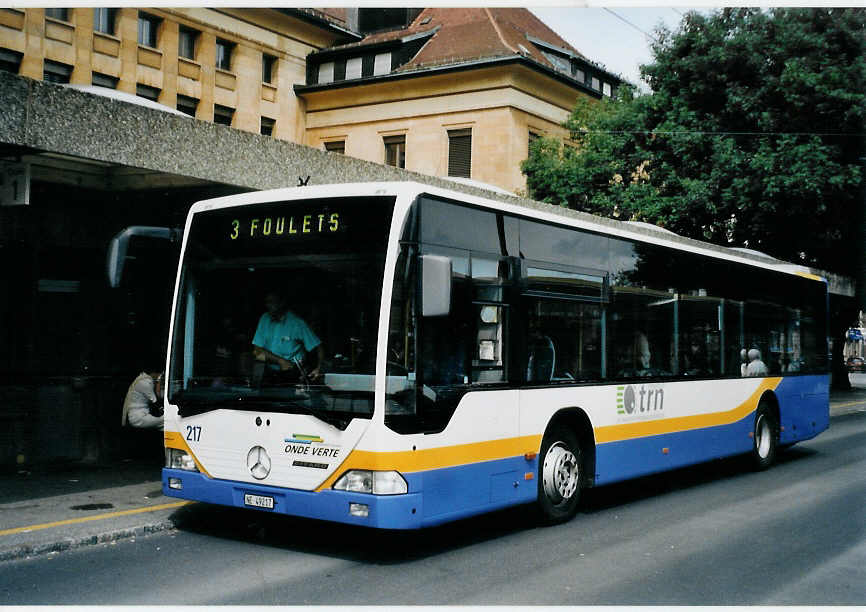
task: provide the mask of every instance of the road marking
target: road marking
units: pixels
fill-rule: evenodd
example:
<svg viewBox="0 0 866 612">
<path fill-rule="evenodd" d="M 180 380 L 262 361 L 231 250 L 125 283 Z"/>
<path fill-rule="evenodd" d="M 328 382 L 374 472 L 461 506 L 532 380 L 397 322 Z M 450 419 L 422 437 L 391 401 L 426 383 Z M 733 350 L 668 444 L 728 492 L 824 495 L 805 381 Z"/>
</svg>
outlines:
<svg viewBox="0 0 866 612">
<path fill-rule="evenodd" d="M 859 400 L 861 401 L 856 401 L 838 404 L 831 404 L 831 408 L 844 408 L 858 405 L 862 405 L 866 404 L 866 400 Z"/>
<path fill-rule="evenodd" d="M 0 530 L 0 536 L 10 535 L 18 533 L 23 533 L 60 526 L 87 522 L 128 515 L 138 514 L 142 513 L 171 508 L 175 508 L 194 503 L 191 501 L 176 502 L 121 511 L 59 521 L 48 523 L 27 526 L 9 529 Z"/>
</svg>

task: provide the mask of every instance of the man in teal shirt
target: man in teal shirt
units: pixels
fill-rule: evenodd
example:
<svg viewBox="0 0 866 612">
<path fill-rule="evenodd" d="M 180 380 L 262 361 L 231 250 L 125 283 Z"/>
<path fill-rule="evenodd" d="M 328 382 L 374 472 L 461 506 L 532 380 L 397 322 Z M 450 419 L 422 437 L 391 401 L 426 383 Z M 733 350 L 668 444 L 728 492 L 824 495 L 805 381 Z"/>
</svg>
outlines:
<svg viewBox="0 0 866 612">
<path fill-rule="evenodd" d="M 314 368 L 306 375 L 312 380 L 319 378 L 321 364 L 324 354 L 321 341 L 304 321 L 288 310 L 285 298 L 274 292 L 269 292 L 265 299 L 266 312 L 261 316 L 252 342 L 254 359 L 266 363 L 270 369 L 285 372 L 294 370 L 296 365 L 299 367 L 307 353 L 315 351 L 315 359 Z"/>
</svg>

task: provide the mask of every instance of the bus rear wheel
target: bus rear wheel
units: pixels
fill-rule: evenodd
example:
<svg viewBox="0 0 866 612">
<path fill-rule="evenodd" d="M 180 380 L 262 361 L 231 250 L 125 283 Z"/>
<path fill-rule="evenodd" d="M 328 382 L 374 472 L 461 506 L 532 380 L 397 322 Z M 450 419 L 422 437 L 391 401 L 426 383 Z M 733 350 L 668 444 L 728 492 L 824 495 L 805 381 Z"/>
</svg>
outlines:
<svg viewBox="0 0 866 612">
<path fill-rule="evenodd" d="M 778 449 L 778 426 L 771 410 L 762 401 L 756 412 L 753 436 L 752 460 L 755 470 L 763 470 L 768 468 L 774 463 Z"/>
<path fill-rule="evenodd" d="M 582 483 L 582 453 L 576 436 L 572 430 L 560 426 L 548 432 L 543 439 L 539 461 L 538 496 L 538 508 L 541 520 L 549 525 L 569 520 L 576 514 Z"/>
</svg>

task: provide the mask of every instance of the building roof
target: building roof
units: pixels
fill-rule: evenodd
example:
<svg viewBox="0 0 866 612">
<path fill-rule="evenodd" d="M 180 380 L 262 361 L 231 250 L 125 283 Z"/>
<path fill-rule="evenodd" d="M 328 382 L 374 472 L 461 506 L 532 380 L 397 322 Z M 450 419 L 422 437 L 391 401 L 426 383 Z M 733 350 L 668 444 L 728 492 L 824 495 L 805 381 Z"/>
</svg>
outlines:
<svg viewBox="0 0 866 612">
<path fill-rule="evenodd" d="M 332 30 L 349 39 L 360 39 L 361 35 L 351 30 L 348 25 L 347 16 L 347 9 L 343 8 L 323 9 L 309 8 L 276 8 L 277 11 L 291 15 L 320 27 L 324 27 Z"/>
<path fill-rule="evenodd" d="M 525 8 L 425 8 L 407 28 L 371 34 L 358 42 L 331 48 L 335 50 L 368 47 L 436 31 L 430 40 L 415 57 L 400 67 L 401 72 L 420 68 L 460 63 L 477 59 L 523 55 L 551 68 L 556 68 L 539 49 L 529 42 L 528 35 L 568 52 L 582 59 L 588 59 Z"/>
<path fill-rule="evenodd" d="M 607 84 L 620 82 L 621 78 L 586 57 L 525 8 L 424 8 L 408 26 L 367 34 L 361 40 L 326 48 L 311 55 L 308 84 L 294 87 L 298 91 L 347 86 L 359 82 L 358 77 L 343 81 L 340 76 L 319 84 L 315 77 L 316 65 L 343 57 L 350 57 L 401 48 L 400 54 L 387 74 L 381 74 L 377 78 L 397 78 L 434 71 L 457 69 L 503 61 L 521 61 L 548 71 L 597 96 L 601 96 L 601 84 L 595 84 L 591 90 L 589 77 L 601 76 Z M 362 81 L 370 80 L 370 74 L 364 72 Z"/>
</svg>

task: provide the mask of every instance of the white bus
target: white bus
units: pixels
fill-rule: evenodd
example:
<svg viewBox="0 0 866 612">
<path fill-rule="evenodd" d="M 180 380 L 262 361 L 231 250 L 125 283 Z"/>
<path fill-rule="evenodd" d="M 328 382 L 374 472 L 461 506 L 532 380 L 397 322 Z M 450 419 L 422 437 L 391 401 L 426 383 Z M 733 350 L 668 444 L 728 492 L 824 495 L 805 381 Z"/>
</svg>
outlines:
<svg viewBox="0 0 866 612">
<path fill-rule="evenodd" d="M 750 454 L 758 469 L 771 465 L 778 449 L 813 437 L 828 427 L 827 286 L 819 277 L 735 251 L 544 205 L 529 209 L 413 182 L 317 186 L 252 193 L 199 202 L 192 207 L 185 226 L 168 349 L 163 492 L 179 498 L 388 529 L 421 528 L 518 504 L 535 503 L 544 522 L 566 521 L 576 513 L 581 490 L 731 455 Z M 253 337 L 275 292 L 315 338 L 301 343 L 308 360 L 254 356 Z"/>
</svg>

